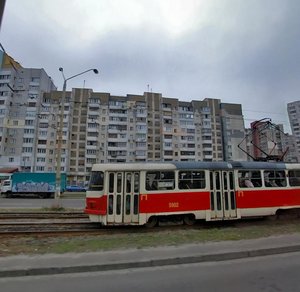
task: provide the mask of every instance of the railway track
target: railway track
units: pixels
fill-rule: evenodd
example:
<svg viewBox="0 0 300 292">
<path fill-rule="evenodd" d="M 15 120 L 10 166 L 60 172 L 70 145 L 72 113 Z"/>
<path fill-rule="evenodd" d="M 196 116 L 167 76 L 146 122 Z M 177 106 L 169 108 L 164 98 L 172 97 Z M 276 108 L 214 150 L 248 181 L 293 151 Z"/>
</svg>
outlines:
<svg viewBox="0 0 300 292">
<path fill-rule="evenodd" d="M 4 212 L 0 214 L 0 237 L 9 236 L 36 235 L 47 235 L 51 236 L 60 235 L 66 235 L 74 233 L 79 234 L 106 234 L 135 233 L 157 232 L 167 228 L 180 228 L 180 226 L 167 226 L 159 228 L 149 229 L 142 226 L 102 226 L 98 223 L 92 222 L 89 221 L 88 216 L 81 212 L 34 212 L 30 213 L 26 212 Z"/>
<path fill-rule="evenodd" d="M 44 234 L 48 233 L 55 234 L 59 233 L 84 232 L 92 232 L 99 231 L 99 224 L 92 223 L 88 220 L 88 216 L 81 212 L 12 212 L 0 213 L 0 235 L 15 235 L 38 234 Z"/>
<path fill-rule="evenodd" d="M 158 232 L 166 229 L 169 230 L 185 229 L 214 228 L 216 227 L 221 228 L 233 227 L 240 228 L 253 224 L 258 224 L 266 225 L 273 221 L 265 220 L 260 218 L 234 221 L 228 222 L 221 221 L 213 222 L 198 222 L 193 226 L 189 226 L 178 224 L 163 224 L 158 228 L 146 228 L 143 226 L 102 226 L 98 223 L 90 222 L 87 216 L 81 212 L 39 212 L 27 213 L 7 212 L 5 213 L 0 213 L 0 237 L 11 236 L 34 235 L 47 235 L 51 236 L 62 235 L 69 235 L 73 233 L 85 235 L 88 234 L 101 234 L 105 235 L 109 234 L 132 233 L 137 233 Z M 285 221 L 283 217 L 279 221 Z"/>
<path fill-rule="evenodd" d="M 88 222 L 56 222 L 51 221 L 47 222 L 41 222 L 43 223 L 31 222 L 18 223 L 14 222 L 0 222 L 0 236 L 11 235 L 27 235 L 50 234 L 57 234 L 80 233 L 85 233 L 100 232 L 101 230 L 99 224 Z"/>
<path fill-rule="evenodd" d="M 90 222 L 88 216 L 82 212 L 0 212 L 0 238 L 7 236 L 39 235 L 60 236 L 69 235 L 75 233 L 79 235 L 94 234 L 116 234 L 132 232 L 150 232 L 150 230 L 145 228 L 142 226 L 102 226 L 98 223 Z"/>
<path fill-rule="evenodd" d="M 5 220 L 19 220 L 30 219 L 34 220 L 45 219 L 88 219 L 88 216 L 82 212 L 4 212 L 0 213 L 0 223 L 4 221 Z"/>
</svg>

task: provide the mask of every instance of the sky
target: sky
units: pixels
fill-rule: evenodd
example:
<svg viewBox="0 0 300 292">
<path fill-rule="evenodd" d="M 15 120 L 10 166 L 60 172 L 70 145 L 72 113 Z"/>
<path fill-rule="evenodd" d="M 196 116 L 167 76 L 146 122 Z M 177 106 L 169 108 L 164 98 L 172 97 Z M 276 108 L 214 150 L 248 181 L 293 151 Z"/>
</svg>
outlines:
<svg viewBox="0 0 300 292">
<path fill-rule="evenodd" d="M 142 94 L 147 91 L 161 93 L 164 97 L 177 98 L 184 101 L 199 100 L 206 98 L 216 98 L 225 103 L 241 103 L 246 126 L 258 119 L 269 118 L 275 123 L 282 123 L 286 132 L 290 132 L 287 111 L 287 103 L 300 100 L 300 1 L 296 0 L 87 0 L 6 0 L 0 34 L 0 42 L 7 52 L 25 68 L 43 68 L 53 80 L 58 90 L 62 90 L 63 78 L 58 68 L 63 67 L 66 78 L 91 68 L 98 68 L 99 74 L 88 73 L 68 81 L 68 90 L 74 87 L 92 88 L 94 92 L 108 92 L 113 95 Z"/>
</svg>

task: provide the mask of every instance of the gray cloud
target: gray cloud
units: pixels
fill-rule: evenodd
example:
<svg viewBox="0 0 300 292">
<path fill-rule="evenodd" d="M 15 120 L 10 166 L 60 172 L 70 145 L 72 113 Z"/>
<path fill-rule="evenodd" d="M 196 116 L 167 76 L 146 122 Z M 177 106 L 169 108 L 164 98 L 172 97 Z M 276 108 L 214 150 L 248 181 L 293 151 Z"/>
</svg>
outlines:
<svg viewBox="0 0 300 292">
<path fill-rule="evenodd" d="M 298 15 L 300 2 L 295 0 L 255 1 L 216 1 L 210 10 L 211 16 L 206 24 L 197 26 L 184 34 L 174 37 L 156 26 L 126 27 L 115 28 L 91 41 L 76 40 L 76 35 L 72 35 L 68 38 L 58 30 L 58 24 L 44 21 L 36 23 L 34 17 L 25 21 L 7 7 L 2 24 L 2 43 L 10 55 L 27 67 L 43 67 L 54 80 L 58 87 L 62 88 L 62 78 L 59 74 L 58 67 L 64 66 L 67 77 L 89 68 L 96 67 L 100 69 L 100 76 L 86 76 L 69 82 L 69 88 L 82 86 L 85 78 L 87 86 L 96 91 L 103 91 L 123 95 L 130 93 L 141 94 L 147 90 L 147 83 L 154 92 L 161 92 L 163 96 L 176 97 L 183 100 L 202 99 L 206 97 L 219 98 L 224 102 L 241 103 L 245 111 L 245 117 L 249 123 L 253 119 L 257 119 L 269 116 L 276 122 L 283 122 L 287 127 L 286 103 L 299 99 L 299 84 L 300 21 Z"/>
</svg>

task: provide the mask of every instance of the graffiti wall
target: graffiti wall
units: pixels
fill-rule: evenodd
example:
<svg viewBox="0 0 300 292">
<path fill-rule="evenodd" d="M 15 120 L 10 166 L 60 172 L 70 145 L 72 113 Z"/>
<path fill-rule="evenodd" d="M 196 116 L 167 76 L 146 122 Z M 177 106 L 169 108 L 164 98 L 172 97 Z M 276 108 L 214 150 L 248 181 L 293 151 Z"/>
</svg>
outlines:
<svg viewBox="0 0 300 292">
<path fill-rule="evenodd" d="M 12 188 L 13 192 L 21 192 L 25 193 L 32 192 L 32 193 L 39 192 L 54 192 L 55 190 L 55 186 L 50 184 L 47 182 L 22 182 L 14 184 Z"/>
</svg>

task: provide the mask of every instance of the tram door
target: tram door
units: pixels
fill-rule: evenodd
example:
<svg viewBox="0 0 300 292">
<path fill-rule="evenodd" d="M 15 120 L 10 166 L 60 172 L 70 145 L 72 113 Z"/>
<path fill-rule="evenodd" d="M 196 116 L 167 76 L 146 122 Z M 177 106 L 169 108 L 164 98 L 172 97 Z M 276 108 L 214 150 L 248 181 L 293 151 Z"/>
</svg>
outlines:
<svg viewBox="0 0 300 292">
<path fill-rule="evenodd" d="M 236 204 L 235 196 L 234 185 L 233 171 L 210 171 L 210 192 L 211 214 L 211 219 L 222 219 L 235 218 L 237 217 Z"/>
<path fill-rule="evenodd" d="M 108 175 L 108 206 L 107 223 L 138 223 L 139 197 L 139 172 L 110 172 Z"/>
</svg>

